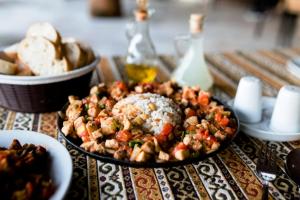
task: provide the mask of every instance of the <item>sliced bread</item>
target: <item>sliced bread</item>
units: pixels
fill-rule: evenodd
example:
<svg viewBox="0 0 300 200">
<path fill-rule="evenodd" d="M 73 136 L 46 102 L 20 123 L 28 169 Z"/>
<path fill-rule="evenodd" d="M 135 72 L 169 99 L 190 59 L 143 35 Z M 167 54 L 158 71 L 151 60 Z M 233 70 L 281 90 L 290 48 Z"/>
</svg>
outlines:
<svg viewBox="0 0 300 200">
<path fill-rule="evenodd" d="M 0 59 L 0 74 L 12 75 L 16 74 L 17 70 L 17 68 L 18 68 L 16 64 L 12 63 L 2 59 Z"/>
<path fill-rule="evenodd" d="M 87 65 L 93 62 L 95 58 L 94 52 L 93 52 L 92 48 L 88 45 L 82 42 L 79 42 L 81 48 L 86 54 L 86 61 L 85 65 Z"/>
<path fill-rule="evenodd" d="M 3 52 L 0 52 L 0 58 L 1 58 L 10 62 L 15 62 L 15 61 L 17 58 L 17 50 L 19 43 L 15 43 L 15 44 L 9 46 L 3 49 Z"/>
<path fill-rule="evenodd" d="M 67 37 L 62 39 L 62 43 L 77 43 L 82 51 L 83 56 L 82 59 L 81 65 L 79 65 L 79 67 L 82 66 L 89 64 L 95 59 L 95 57 L 94 53 L 92 49 L 89 45 L 84 42 L 78 40 L 72 37 Z"/>
<path fill-rule="evenodd" d="M 30 67 L 30 68 L 35 75 L 56 75 L 66 71 L 70 71 L 70 66 L 65 58 L 60 59 L 60 53 L 56 45 L 55 45 L 44 37 L 28 37 L 20 42 L 18 49 L 18 57 L 22 63 Z"/>
<path fill-rule="evenodd" d="M 85 52 L 81 49 L 79 44 L 76 42 L 65 42 L 67 43 L 63 43 L 63 46 L 64 52 L 69 62 L 70 62 L 74 69 L 80 67 L 84 65 L 86 61 L 86 57 Z"/>
<path fill-rule="evenodd" d="M 26 32 L 26 37 L 42 37 L 46 38 L 50 41 L 57 45 L 61 43 L 61 37 L 59 33 L 57 31 L 50 23 L 44 22 L 39 22 L 34 24 L 29 27 L 27 33 Z"/>
</svg>

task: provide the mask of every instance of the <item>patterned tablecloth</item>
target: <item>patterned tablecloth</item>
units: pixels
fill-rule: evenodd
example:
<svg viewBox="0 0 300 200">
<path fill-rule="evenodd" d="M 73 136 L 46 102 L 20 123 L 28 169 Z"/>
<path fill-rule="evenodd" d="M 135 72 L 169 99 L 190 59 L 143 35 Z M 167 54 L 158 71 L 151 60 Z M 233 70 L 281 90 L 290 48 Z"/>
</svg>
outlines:
<svg viewBox="0 0 300 200">
<path fill-rule="evenodd" d="M 101 162 L 83 155 L 65 143 L 61 137 L 57 135 L 56 124 L 56 113 L 31 114 L 14 112 L 0 108 L 0 129 L 17 129 L 38 131 L 59 139 L 67 148 L 72 156 L 74 169 L 72 183 L 66 199 L 260 199 L 262 194 L 262 180 L 255 171 L 255 164 L 257 160 L 259 147 L 263 141 L 245 135 L 241 132 L 231 145 L 227 149 L 215 156 L 194 164 L 177 167 L 150 169 L 138 169 L 119 166 Z M 213 89 L 214 95 L 218 96 L 225 100 L 231 99 L 235 92 L 239 79 L 246 75 L 254 75 L 263 80 L 263 87 L 264 95 L 276 96 L 279 89 L 284 85 L 289 84 L 300 85 L 300 80 L 289 73 L 285 66 L 287 59 L 300 55 L 300 49 L 277 49 L 270 51 L 263 50 L 259 51 L 215 53 L 206 55 L 207 62 L 215 79 L 215 85 Z M 291 199 L 298 196 L 296 185 L 289 179 L 284 169 L 284 163 L 287 153 L 295 148 L 300 147 L 300 141 L 294 142 L 270 142 L 276 148 L 280 173 L 270 187 L 270 199 Z M 106 58 L 102 59 L 94 75 L 93 80 L 94 84 L 99 81 L 110 82 L 114 80 L 126 79 L 122 71 L 124 61 L 121 57 Z M 166 80 L 174 68 L 175 63 L 171 56 L 160 56 L 162 67 L 159 74 L 158 80 Z"/>
</svg>

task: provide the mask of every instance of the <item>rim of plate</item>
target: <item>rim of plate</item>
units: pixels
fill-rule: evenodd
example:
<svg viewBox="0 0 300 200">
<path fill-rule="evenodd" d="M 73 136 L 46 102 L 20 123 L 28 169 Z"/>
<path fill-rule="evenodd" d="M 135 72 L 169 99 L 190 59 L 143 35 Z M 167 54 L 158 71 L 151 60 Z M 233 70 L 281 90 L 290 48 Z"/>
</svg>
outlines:
<svg viewBox="0 0 300 200">
<path fill-rule="evenodd" d="M 20 135 L 24 136 L 26 141 L 27 138 L 29 144 L 30 140 L 33 144 L 40 145 L 46 148 L 47 150 L 51 149 L 53 149 L 49 151 L 50 153 L 55 150 L 59 151 L 64 162 L 64 166 L 69 169 L 64 179 L 63 184 L 59 185 L 52 196 L 51 195 L 50 200 L 60 200 L 64 198 L 70 186 L 72 178 L 73 170 L 73 164 L 72 159 L 69 153 L 65 147 L 57 140 L 45 134 L 32 131 L 22 130 L 1 130 L 0 133 L 0 138 L 2 137 L 6 137 L 10 139 L 15 139 L 15 138 L 19 140 Z M 48 142 L 41 142 L 44 144 L 38 144 L 39 140 L 43 140 Z M 24 143 L 21 138 L 19 142 Z"/>
</svg>

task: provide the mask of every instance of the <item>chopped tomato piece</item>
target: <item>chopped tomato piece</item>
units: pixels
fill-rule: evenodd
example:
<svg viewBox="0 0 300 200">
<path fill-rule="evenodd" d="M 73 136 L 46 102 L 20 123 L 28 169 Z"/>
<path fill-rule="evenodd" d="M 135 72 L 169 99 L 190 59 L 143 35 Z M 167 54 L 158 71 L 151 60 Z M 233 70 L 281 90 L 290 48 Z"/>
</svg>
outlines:
<svg viewBox="0 0 300 200">
<path fill-rule="evenodd" d="M 182 142 L 181 142 L 177 144 L 172 152 L 173 156 L 175 156 L 175 153 L 180 150 L 188 150 L 188 146 L 186 145 Z"/>
<path fill-rule="evenodd" d="M 122 131 L 118 131 L 116 134 L 116 139 L 119 141 L 124 142 L 128 142 L 132 137 L 132 133 L 126 130 L 120 130 Z"/>
<path fill-rule="evenodd" d="M 118 88 L 122 90 L 126 90 L 127 88 L 125 83 L 121 81 L 118 81 L 116 84 Z"/>
<path fill-rule="evenodd" d="M 27 194 L 29 195 L 27 196 L 31 196 L 33 192 L 33 188 L 34 190 L 32 183 L 31 182 L 27 182 L 25 186 Z"/>
<path fill-rule="evenodd" d="M 187 127 L 186 130 L 190 131 L 194 131 L 196 128 L 196 126 L 195 125 L 191 125 Z"/>
<path fill-rule="evenodd" d="M 221 126 L 227 126 L 229 123 L 229 119 L 225 116 L 224 116 L 219 123 Z"/>
<path fill-rule="evenodd" d="M 170 123 L 166 123 L 163 127 L 163 128 L 160 134 L 165 135 L 163 136 L 167 136 L 172 132 L 173 128 L 173 125 Z"/>
<path fill-rule="evenodd" d="M 175 151 L 180 150 L 184 150 L 188 149 L 188 146 L 186 145 L 182 142 L 181 142 L 177 144 L 175 148 Z"/>
<path fill-rule="evenodd" d="M 200 140 L 207 139 L 209 136 L 210 135 L 208 130 L 201 130 L 203 131 L 198 131 L 196 134 L 196 139 Z"/>
<path fill-rule="evenodd" d="M 81 138 L 83 142 L 89 142 L 90 140 L 89 136 L 82 136 Z"/>
<path fill-rule="evenodd" d="M 188 118 L 192 116 L 196 116 L 196 112 L 192 109 L 188 109 L 186 115 L 187 119 Z"/>
<path fill-rule="evenodd" d="M 211 135 L 206 139 L 211 142 L 216 142 L 217 140 L 215 136 Z"/>
<path fill-rule="evenodd" d="M 216 113 L 214 117 L 214 118 L 216 122 L 220 122 L 222 120 L 222 116 L 221 113 Z"/>
<path fill-rule="evenodd" d="M 168 136 L 162 134 L 158 134 L 160 135 L 155 136 L 159 144 L 160 143 L 161 144 L 167 141 L 168 140 Z"/>
<path fill-rule="evenodd" d="M 80 133 L 80 137 L 87 137 L 89 135 L 87 130 L 84 131 Z"/>
<path fill-rule="evenodd" d="M 198 99 L 197 99 L 199 104 L 202 106 L 207 106 L 209 103 L 209 94 L 207 92 L 201 91 L 199 93 Z"/>
</svg>

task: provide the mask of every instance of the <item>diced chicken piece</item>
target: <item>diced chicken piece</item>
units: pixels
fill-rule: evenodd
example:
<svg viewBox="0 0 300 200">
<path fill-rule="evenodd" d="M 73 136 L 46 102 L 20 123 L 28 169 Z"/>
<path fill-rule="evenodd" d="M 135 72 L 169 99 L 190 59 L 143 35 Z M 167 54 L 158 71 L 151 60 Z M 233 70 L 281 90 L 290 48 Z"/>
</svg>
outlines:
<svg viewBox="0 0 300 200">
<path fill-rule="evenodd" d="M 184 160 L 188 158 L 189 156 L 189 150 L 185 150 L 182 149 L 178 150 L 175 152 L 175 158 L 178 160 Z"/>
<path fill-rule="evenodd" d="M 109 139 L 105 141 L 105 147 L 111 149 L 118 149 L 119 148 L 119 144 L 117 140 L 115 139 Z"/>
<path fill-rule="evenodd" d="M 100 109 L 97 104 L 91 103 L 89 104 L 89 108 L 87 112 L 89 116 L 93 117 L 97 117 L 100 112 Z"/>
<path fill-rule="evenodd" d="M 87 151 L 91 151 L 91 149 L 94 145 L 95 141 L 87 141 L 89 142 L 85 142 L 80 145 L 80 147 Z"/>
<path fill-rule="evenodd" d="M 162 151 L 160 151 L 159 154 L 158 158 L 161 160 L 168 161 L 169 161 L 170 157 L 170 155 L 169 154 Z"/>
<path fill-rule="evenodd" d="M 93 140 L 101 139 L 103 136 L 102 131 L 101 133 L 101 129 L 99 129 L 97 130 L 92 132 L 91 135 L 90 135 Z"/>
<path fill-rule="evenodd" d="M 108 153 L 113 155 L 116 151 L 115 149 L 111 149 L 107 148 L 104 150 Z"/>
<path fill-rule="evenodd" d="M 184 87 L 183 90 L 182 96 L 182 100 L 186 100 L 191 102 L 193 104 L 191 105 L 196 105 L 197 103 L 197 96 L 194 90 L 188 87 Z"/>
<path fill-rule="evenodd" d="M 68 119 L 68 120 L 73 121 L 75 120 L 80 116 L 83 109 L 82 108 L 82 102 L 79 100 L 74 100 L 72 104 L 69 105 L 66 111 L 66 115 Z"/>
<path fill-rule="evenodd" d="M 96 94 L 96 96 L 99 92 L 99 90 L 98 86 L 93 86 L 90 90 L 90 95 Z"/>
<path fill-rule="evenodd" d="M 78 118 L 74 121 L 74 126 L 77 134 L 84 142 L 89 141 L 88 133 L 86 127 L 86 125 L 84 121 L 84 117 L 82 116 Z"/>
<path fill-rule="evenodd" d="M 98 113 L 98 117 L 103 118 L 109 117 L 108 116 L 108 114 L 106 110 L 101 110 L 99 114 Z"/>
<path fill-rule="evenodd" d="M 224 135 L 219 129 L 214 135 L 215 137 L 221 140 L 224 140 L 226 137 L 225 133 Z"/>
<path fill-rule="evenodd" d="M 113 100 L 106 100 L 105 103 L 105 109 L 108 110 L 112 110 L 116 102 Z"/>
<path fill-rule="evenodd" d="M 68 96 L 68 100 L 70 104 L 72 104 L 76 101 L 74 100 L 78 100 L 78 97 L 71 95 L 72 96 Z"/>
<path fill-rule="evenodd" d="M 90 97 L 90 102 L 95 103 L 93 104 L 97 104 L 99 102 L 99 98 L 98 95 L 94 94 L 93 93 Z"/>
<path fill-rule="evenodd" d="M 141 85 L 137 85 L 136 87 L 135 85 L 135 91 L 138 93 L 143 93 L 144 91 L 142 86 Z"/>
<path fill-rule="evenodd" d="M 202 143 L 198 141 L 194 141 L 192 145 L 191 146 L 194 151 L 198 151 L 203 147 Z"/>
<path fill-rule="evenodd" d="M 161 149 L 157 140 L 154 136 L 153 139 L 153 140 L 155 148 L 155 152 L 157 152 L 157 153 L 161 151 Z"/>
<path fill-rule="evenodd" d="M 123 121 L 123 127 L 124 125 L 123 130 L 129 130 L 131 127 L 131 123 L 126 116 L 124 116 Z"/>
<path fill-rule="evenodd" d="M 66 136 L 71 135 L 71 136 L 74 135 L 75 131 L 74 132 L 74 127 L 73 122 L 69 121 L 64 121 L 63 124 L 62 131 Z"/>
<path fill-rule="evenodd" d="M 100 83 L 99 85 L 95 86 L 93 86 L 90 90 L 90 95 L 96 94 L 94 95 L 99 95 L 101 92 L 106 90 L 105 85 L 104 83 Z"/>
<path fill-rule="evenodd" d="M 208 130 L 209 128 L 209 122 L 207 120 L 203 119 L 202 118 L 201 124 L 204 129 Z"/>
<path fill-rule="evenodd" d="M 130 161 L 132 161 L 136 160 L 136 158 L 141 151 L 141 147 L 140 149 L 137 145 L 135 145 L 133 150 L 130 156 Z"/>
<path fill-rule="evenodd" d="M 197 116 L 192 116 L 188 118 L 187 118 L 184 123 L 184 127 L 192 126 L 196 126 L 198 124 L 198 120 Z"/>
<path fill-rule="evenodd" d="M 186 134 L 183 140 L 183 143 L 188 146 L 189 145 L 190 145 L 193 138 L 191 134 L 187 134 L 187 136 Z"/>
<path fill-rule="evenodd" d="M 141 147 L 141 149 L 145 152 L 149 154 L 153 154 L 155 151 L 155 146 L 153 142 L 152 141 L 148 141 L 144 143 Z"/>
<path fill-rule="evenodd" d="M 105 144 L 104 142 L 103 142 L 99 144 L 95 143 L 95 152 L 99 152 L 97 153 L 102 154 L 106 153 Z"/>
<path fill-rule="evenodd" d="M 118 101 L 119 100 L 121 100 L 126 94 L 126 92 L 122 90 L 118 87 L 113 87 L 110 93 L 112 98 Z"/>
<path fill-rule="evenodd" d="M 91 121 L 88 121 L 86 125 L 86 128 L 89 134 L 90 136 L 90 134 L 98 129 L 97 124 L 96 126 L 95 122 Z"/>
<path fill-rule="evenodd" d="M 137 156 L 135 160 L 137 162 L 144 162 L 148 160 L 149 156 L 149 154 L 145 153 L 147 152 L 141 151 Z"/>
<path fill-rule="evenodd" d="M 80 147 L 81 147 L 87 151 L 92 152 L 96 152 L 102 154 L 106 153 L 105 146 L 104 148 L 104 143 L 99 144 L 95 141 L 88 141 L 90 142 L 86 142 L 82 143 Z"/>
<path fill-rule="evenodd" d="M 113 117 L 109 117 L 105 118 L 101 118 L 100 120 L 102 133 L 106 135 L 113 134 L 116 132 L 117 127 L 117 123 Z"/>
<path fill-rule="evenodd" d="M 212 152 L 213 151 L 217 150 L 220 146 L 220 143 L 218 142 L 214 142 L 211 147 Z"/>
<path fill-rule="evenodd" d="M 127 157 L 127 151 L 125 150 L 118 150 L 114 153 L 113 157 L 116 159 L 122 160 L 123 159 Z"/>
<path fill-rule="evenodd" d="M 159 88 L 159 93 L 163 95 L 165 94 L 165 95 L 169 96 L 173 94 L 174 90 L 172 87 L 172 83 L 173 82 L 170 81 L 166 82 L 160 85 Z"/>
</svg>

